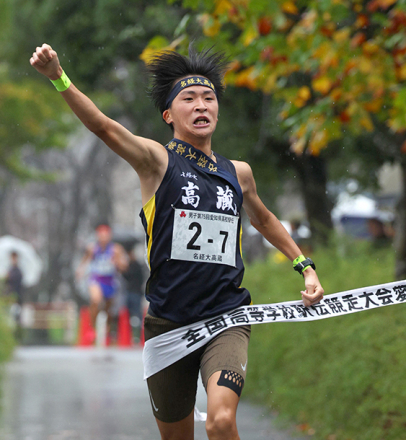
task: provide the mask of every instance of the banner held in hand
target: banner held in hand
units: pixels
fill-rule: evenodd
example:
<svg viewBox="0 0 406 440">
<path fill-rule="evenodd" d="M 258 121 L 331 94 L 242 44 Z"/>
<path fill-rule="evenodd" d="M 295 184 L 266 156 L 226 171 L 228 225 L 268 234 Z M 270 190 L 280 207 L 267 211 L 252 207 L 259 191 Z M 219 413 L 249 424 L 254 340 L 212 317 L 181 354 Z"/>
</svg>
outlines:
<svg viewBox="0 0 406 440">
<path fill-rule="evenodd" d="M 222 315 L 178 328 L 150 339 L 145 343 L 143 355 L 144 369 L 144 380 L 179 360 L 206 344 L 219 333 L 231 327 L 242 325 L 282 322 L 301 322 L 317 320 L 340 316 L 406 302 L 406 280 L 345 291 L 339 293 L 326 295 L 319 303 L 306 308 L 301 300 L 261 305 L 253 305 L 241 307 Z"/>
</svg>

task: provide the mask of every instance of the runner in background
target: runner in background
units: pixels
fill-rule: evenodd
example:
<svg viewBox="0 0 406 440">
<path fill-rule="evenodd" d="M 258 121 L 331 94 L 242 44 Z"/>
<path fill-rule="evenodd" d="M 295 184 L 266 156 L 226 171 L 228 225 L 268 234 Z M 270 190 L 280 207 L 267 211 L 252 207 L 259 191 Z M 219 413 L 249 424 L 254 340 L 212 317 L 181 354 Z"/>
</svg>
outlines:
<svg viewBox="0 0 406 440">
<path fill-rule="evenodd" d="M 252 170 L 246 162 L 229 160 L 212 151 L 212 137 L 218 121 L 218 105 L 224 90 L 223 76 L 228 64 L 222 55 L 206 51 L 198 53 L 191 48 L 188 58 L 169 50 L 158 54 L 148 68 L 152 80 L 151 95 L 165 122 L 172 129 L 173 139 L 165 147 L 153 140 L 136 136 L 101 112 L 94 103 L 74 86 L 62 69 L 56 52 L 45 43 L 34 52 L 29 62 L 36 70 L 50 79 L 79 119 L 114 151 L 130 163 L 140 178 L 143 207 L 141 217 L 147 236 L 147 254 L 151 272 L 146 291 L 150 306 L 144 325 L 146 340 L 187 324 L 211 318 L 251 303 L 250 293 L 241 286 L 244 269 L 241 252 L 241 209 L 243 205 L 253 226 L 271 243 L 292 261 L 296 270 L 304 276 L 305 289 L 301 293 L 305 307 L 316 304 L 323 298 L 323 290 L 316 274 L 313 262 L 305 257 L 280 222 L 264 205 L 258 196 Z M 200 369 L 207 394 L 207 415 L 206 430 L 210 440 L 239 440 L 236 422 L 236 413 L 246 374 L 250 326 L 243 325 L 225 330 L 203 347 L 149 378 L 148 384 L 153 412 L 163 440 L 192 440 L 194 436 L 194 407 Z"/>
<path fill-rule="evenodd" d="M 128 260 L 122 246 L 112 242 L 111 228 L 106 224 L 101 224 L 96 229 L 97 243 L 88 247 L 76 273 L 77 279 L 81 280 L 89 269 L 88 289 L 89 293 L 91 322 L 95 332 L 97 316 L 102 305 L 107 314 L 107 332 L 110 333 L 112 320 L 111 309 L 118 287 L 118 273 L 126 270 L 128 266 Z M 94 338 L 96 334 L 94 331 Z"/>
</svg>

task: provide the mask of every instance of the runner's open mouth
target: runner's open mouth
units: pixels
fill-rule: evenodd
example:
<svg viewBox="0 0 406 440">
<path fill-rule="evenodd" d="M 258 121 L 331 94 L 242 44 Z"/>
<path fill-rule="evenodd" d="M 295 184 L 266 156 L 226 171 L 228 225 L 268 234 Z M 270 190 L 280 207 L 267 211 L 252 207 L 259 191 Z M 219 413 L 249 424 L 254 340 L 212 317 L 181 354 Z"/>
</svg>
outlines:
<svg viewBox="0 0 406 440">
<path fill-rule="evenodd" d="M 194 125 L 205 125 L 209 123 L 209 119 L 208 118 L 204 116 L 200 116 L 194 120 Z"/>
</svg>

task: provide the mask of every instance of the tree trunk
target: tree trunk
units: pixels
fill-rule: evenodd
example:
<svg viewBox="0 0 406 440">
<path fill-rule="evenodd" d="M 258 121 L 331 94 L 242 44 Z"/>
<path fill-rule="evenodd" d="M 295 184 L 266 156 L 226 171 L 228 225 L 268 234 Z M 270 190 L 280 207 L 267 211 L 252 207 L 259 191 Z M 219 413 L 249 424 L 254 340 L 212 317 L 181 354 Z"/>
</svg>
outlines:
<svg viewBox="0 0 406 440">
<path fill-rule="evenodd" d="M 299 178 L 302 192 L 312 235 L 312 243 L 327 244 L 329 235 L 333 228 L 331 216 L 332 203 L 327 196 L 327 176 L 325 160 L 319 156 L 313 156 L 306 154 L 296 157 L 295 163 Z"/>
<path fill-rule="evenodd" d="M 394 241 L 396 257 L 395 268 L 395 275 L 397 279 L 406 279 L 406 155 L 402 155 L 399 162 L 402 170 L 402 193 L 397 205 L 396 228 L 395 240 Z"/>
</svg>

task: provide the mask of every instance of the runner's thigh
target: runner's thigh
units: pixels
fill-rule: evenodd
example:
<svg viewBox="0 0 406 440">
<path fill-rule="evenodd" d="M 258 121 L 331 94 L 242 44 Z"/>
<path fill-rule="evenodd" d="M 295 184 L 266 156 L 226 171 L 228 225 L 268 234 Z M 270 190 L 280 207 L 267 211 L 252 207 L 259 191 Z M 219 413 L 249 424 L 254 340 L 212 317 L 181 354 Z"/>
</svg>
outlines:
<svg viewBox="0 0 406 440">
<path fill-rule="evenodd" d="M 218 371 L 228 371 L 239 374 L 245 381 L 248 359 L 248 346 L 250 338 L 251 326 L 236 326 L 228 329 L 224 331 L 207 344 L 201 359 L 201 372 L 203 384 L 206 390 L 208 381 L 211 375 Z"/>
<path fill-rule="evenodd" d="M 197 384 L 200 365 L 200 359 L 203 349 L 199 349 L 159 372 L 147 379 L 152 409 L 155 417 L 159 420 L 166 423 L 171 423 L 180 421 L 187 417 L 194 409 L 197 388 Z M 174 329 L 181 326 L 163 319 L 154 317 L 147 314 L 144 321 L 145 336 L 146 340 L 158 335 Z"/>
</svg>

